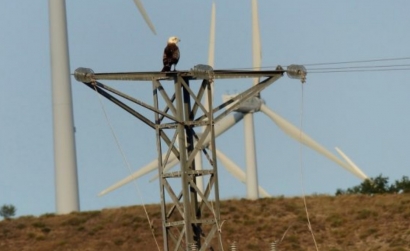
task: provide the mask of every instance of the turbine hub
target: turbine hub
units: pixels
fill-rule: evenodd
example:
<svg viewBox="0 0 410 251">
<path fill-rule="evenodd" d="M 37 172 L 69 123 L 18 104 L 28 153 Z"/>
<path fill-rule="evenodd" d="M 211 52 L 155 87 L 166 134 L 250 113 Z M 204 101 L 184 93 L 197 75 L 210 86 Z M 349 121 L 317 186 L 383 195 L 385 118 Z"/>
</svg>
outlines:
<svg viewBox="0 0 410 251">
<path fill-rule="evenodd" d="M 261 105 L 265 103 L 264 100 L 258 97 L 254 96 L 255 97 L 251 97 L 243 101 L 239 101 L 242 103 L 233 111 L 235 111 L 243 113 L 252 113 L 260 111 Z M 223 98 L 223 102 L 226 102 L 231 99 L 237 96 L 237 94 L 229 94 L 227 95 L 223 95 L 222 100 Z M 231 105 L 229 105 L 225 108 L 228 109 L 229 109 Z M 234 104 L 233 102 L 232 105 Z"/>
</svg>

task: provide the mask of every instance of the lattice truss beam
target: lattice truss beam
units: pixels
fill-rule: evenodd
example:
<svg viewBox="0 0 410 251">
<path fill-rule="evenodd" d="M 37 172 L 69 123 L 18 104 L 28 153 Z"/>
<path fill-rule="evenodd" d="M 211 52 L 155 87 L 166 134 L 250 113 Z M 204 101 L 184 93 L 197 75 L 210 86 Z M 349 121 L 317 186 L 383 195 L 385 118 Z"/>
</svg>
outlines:
<svg viewBox="0 0 410 251">
<path fill-rule="evenodd" d="M 195 245 L 198 250 L 206 250 L 212 246 L 214 250 L 222 250 L 222 244 L 220 228 L 219 190 L 215 142 L 215 136 L 214 125 L 248 99 L 259 94 L 265 88 L 282 76 L 284 70 L 235 72 L 227 71 L 211 71 L 201 68 L 187 72 L 157 73 L 112 73 L 94 74 L 91 69 L 79 68 L 74 74 L 77 79 L 155 130 L 156 136 L 156 144 L 158 155 L 163 236 L 164 240 L 164 250 L 191 250 Z M 215 78 L 238 78 L 241 77 L 266 77 L 262 81 L 229 100 L 217 106 L 213 107 L 211 86 Z M 153 105 L 148 104 L 97 81 L 102 79 L 111 80 L 151 80 L 153 90 Z M 119 99 L 127 100 L 154 113 L 153 119 L 149 119 Z M 165 168 L 172 153 L 179 159 L 179 171 L 168 172 Z M 201 153 L 207 162 L 209 169 L 196 170 L 194 158 Z M 204 189 L 198 188 L 196 179 L 199 175 L 204 178 Z M 164 88 L 163 82 L 173 81 L 173 90 L 171 94 L 168 88 Z M 181 182 L 171 182 L 177 178 Z M 202 81 L 198 84 L 192 82 Z"/>
</svg>

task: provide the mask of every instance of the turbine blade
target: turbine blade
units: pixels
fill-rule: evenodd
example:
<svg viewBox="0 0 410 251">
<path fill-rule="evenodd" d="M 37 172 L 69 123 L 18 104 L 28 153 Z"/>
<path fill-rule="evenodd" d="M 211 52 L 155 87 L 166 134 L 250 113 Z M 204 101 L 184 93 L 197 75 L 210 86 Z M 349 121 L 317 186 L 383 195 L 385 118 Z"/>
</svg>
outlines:
<svg viewBox="0 0 410 251">
<path fill-rule="evenodd" d="M 260 32 L 259 25 L 258 8 L 258 4 L 257 0 L 252 0 L 252 30 L 252 41 L 253 61 L 253 66 L 254 70 L 260 70 L 262 57 L 261 46 Z M 254 85 L 258 84 L 259 80 L 257 77 L 254 81 Z"/>
<path fill-rule="evenodd" d="M 155 170 L 158 166 L 158 160 L 154 160 L 148 164 L 132 174 L 99 193 L 99 197 L 113 191 L 126 184 L 146 174 Z M 220 135 L 237 123 L 243 118 L 243 113 L 235 113 L 231 116 L 228 116 L 219 122 L 215 124 L 215 135 L 216 137 Z M 177 164 L 178 160 L 175 155 L 171 154 L 168 160 L 168 164 L 166 166 L 166 171 Z M 210 137 L 207 137 L 204 142 L 204 144 L 210 143 Z M 157 175 L 149 181 L 155 180 L 159 176 Z M 162 157 L 164 159 L 166 155 L 164 153 Z"/>
<path fill-rule="evenodd" d="M 145 175 L 148 173 L 153 171 L 157 169 L 158 165 L 158 160 L 154 160 L 148 164 L 135 172 L 129 176 L 111 186 L 99 193 L 98 196 L 102 196 L 117 189 L 122 186 L 128 183 Z M 170 164 L 174 159 L 178 159 L 174 156 L 176 155 L 171 154 L 168 161 Z M 162 156 L 165 157 L 165 154 Z"/>
<path fill-rule="evenodd" d="M 328 158 L 344 168 L 363 180 L 367 179 L 367 176 L 360 172 L 356 170 L 348 164 L 342 161 L 322 146 L 307 135 L 302 132 L 301 130 L 290 123 L 268 108 L 266 105 L 262 104 L 260 111 L 264 113 L 273 120 L 275 124 L 291 137 L 307 146 Z"/>
<path fill-rule="evenodd" d="M 343 151 L 342 153 L 342 150 L 337 147 L 335 147 L 336 150 L 347 163 L 358 172 L 360 173 L 368 179 L 367 175 L 365 175 L 363 171 L 347 156 Z"/>
<path fill-rule="evenodd" d="M 136 5 L 145 21 L 153 33 L 156 35 L 155 27 L 154 26 L 151 21 L 142 4 L 140 0 L 134 0 L 135 5 Z"/>
<path fill-rule="evenodd" d="M 215 125 L 215 137 L 217 137 L 226 131 L 240 121 L 244 117 L 243 113 L 234 113 L 233 115 L 229 116 L 226 117 L 217 123 Z M 208 144 L 210 141 L 210 136 L 208 136 L 204 141 L 204 145 Z M 158 178 L 158 174 L 154 175 L 149 181 L 151 182 L 157 179 Z M 168 167 L 168 165 L 166 166 L 165 171 L 166 172 L 172 167 L 176 165 L 179 162 L 177 162 L 173 165 Z M 168 161 L 173 163 L 174 160 L 170 160 Z M 197 135 L 201 137 L 201 134 Z"/>
<path fill-rule="evenodd" d="M 118 182 L 104 190 L 99 193 L 98 196 L 102 196 L 112 191 L 117 189 L 122 186 L 146 174 L 152 171 L 154 171 L 157 165 L 157 162 L 155 161 L 151 162 L 151 163 L 135 172 L 131 175 Z"/>
<path fill-rule="evenodd" d="M 211 17 L 210 32 L 209 44 L 208 59 L 208 65 L 212 67 L 214 67 L 214 63 L 215 45 L 215 33 L 216 15 L 216 11 L 215 2 L 213 2 L 212 5 Z M 208 92 L 205 92 L 204 101 L 204 106 L 207 111 L 209 110 Z M 214 87 L 212 82 L 211 85 L 211 94 L 212 94 L 211 98 L 213 99 Z M 204 131 L 204 126 L 203 129 Z"/>
<path fill-rule="evenodd" d="M 172 168 L 179 163 L 179 161 L 176 157 L 172 158 L 171 157 L 176 155 L 172 155 L 169 160 L 167 164 L 164 169 L 164 173 L 165 173 L 171 169 Z M 159 175 L 157 172 L 149 181 L 149 182 L 153 182 L 154 180 L 158 179 Z"/>
<path fill-rule="evenodd" d="M 244 115 L 243 113 L 236 112 L 231 115 L 229 115 L 224 118 L 218 122 L 214 125 L 215 133 L 215 137 L 217 137 L 225 132 L 236 124 L 243 119 Z M 211 137 L 209 134 L 206 139 L 204 141 L 204 145 L 208 144 L 210 142 L 211 138 Z"/>
<path fill-rule="evenodd" d="M 216 16 L 216 11 L 215 2 L 213 2 L 212 5 L 211 21 L 210 30 L 209 52 L 208 57 L 208 65 L 214 67 L 214 63 L 215 47 L 215 34 Z"/>
<path fill-rule="evenodd" d="M 217 158 L 219 159 L 224 167 L 237 179 L 243 183 L 246 184 L 246 175 L 240 167 L 239 167 L 223 153 L 217 149 L 216 150 Z M 270 197 L 266 190 L 259 186 L 258 188 L 259 194 L 263 197 Z"/>
</svg>

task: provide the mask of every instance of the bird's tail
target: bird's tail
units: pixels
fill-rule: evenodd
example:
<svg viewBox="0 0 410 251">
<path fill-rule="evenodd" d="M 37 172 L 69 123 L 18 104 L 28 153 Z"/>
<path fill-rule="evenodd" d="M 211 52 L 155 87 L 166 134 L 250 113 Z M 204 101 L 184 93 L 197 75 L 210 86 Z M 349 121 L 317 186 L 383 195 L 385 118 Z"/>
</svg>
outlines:
<svg viewBox="0 0 410 251">
<path fill-rule="evenodd" d="M 162 72 L 166 72 L 171 70 L 171 66 L 167 65 L 164 65 L 163 70 L 162 68 Z"/>
</svg>

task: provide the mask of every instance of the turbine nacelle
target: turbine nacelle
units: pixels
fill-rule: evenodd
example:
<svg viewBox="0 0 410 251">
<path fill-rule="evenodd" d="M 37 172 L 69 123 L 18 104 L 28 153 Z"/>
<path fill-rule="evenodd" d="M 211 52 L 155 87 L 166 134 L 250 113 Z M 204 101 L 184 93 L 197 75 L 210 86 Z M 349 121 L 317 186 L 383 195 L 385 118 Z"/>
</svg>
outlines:
<svg viewBox="0 0 410 251">
<path fill-rule="evenodd" d="M 254 96 L 242 102 L 234 111 L 244 113 L 251 113 L 258 112 L 263 104 L 265 104 L 264 100 L 256 96 Z M 237 96 L 237 94 L 227 94 L 222 96 L 223 103 L 227 102 L 233 98 Z M 228 109 L 235 103 L 232 103 L 225 108 Z"/>
</svg>

